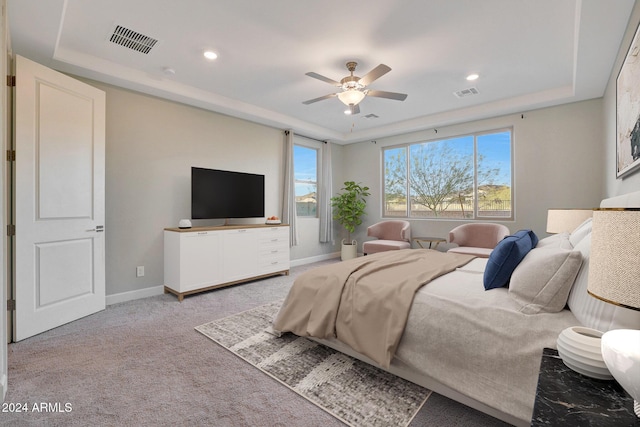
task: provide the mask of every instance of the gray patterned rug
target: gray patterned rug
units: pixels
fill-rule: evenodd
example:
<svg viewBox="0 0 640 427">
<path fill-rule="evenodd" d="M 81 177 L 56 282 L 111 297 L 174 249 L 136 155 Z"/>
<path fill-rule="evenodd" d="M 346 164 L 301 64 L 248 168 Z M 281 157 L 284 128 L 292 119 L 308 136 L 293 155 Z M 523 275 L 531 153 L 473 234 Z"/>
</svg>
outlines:
<svg viewBox="0 0 640 427">
<path fill-rule="evenodd" d="M 308 339 L 288 333 L 279 338 L 267 332 L 282 302 L 278 301 L 196 327 L 195 329 L 257 368 L 269 375 L 329 413 L 351 426 L 407 426 L 430 395 L 431 391 L 395 376 Z"/>
</svg>

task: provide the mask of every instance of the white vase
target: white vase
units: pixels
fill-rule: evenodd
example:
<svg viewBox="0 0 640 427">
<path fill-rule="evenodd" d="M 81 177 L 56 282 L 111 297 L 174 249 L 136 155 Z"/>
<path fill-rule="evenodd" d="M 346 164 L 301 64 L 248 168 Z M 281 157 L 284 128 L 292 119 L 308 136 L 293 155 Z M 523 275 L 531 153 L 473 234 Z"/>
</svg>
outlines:
<svg viewBox="0 0 640 427">
<path fill-rule="evenodd" d="M 557 344 L 558 352 L 563 361 L 568 367 L 577 372 L 590 377 L 603 380 L 609 380 L 613 378 L 603 359 L 601 349 L 601 342 L 602 332 L 594 329 L 577 326 L 567 328 L 561 332 L 557 340 Z"/>
<path fill-rule="evenodd" d="M 341 260 L 345 260 L 352 259 L 357 257 L 357 241 L 355 240 L 350 241 L 352 242 L 346 242 L 344 238 L 342 241 L 341 256 Z"/>
</svg>

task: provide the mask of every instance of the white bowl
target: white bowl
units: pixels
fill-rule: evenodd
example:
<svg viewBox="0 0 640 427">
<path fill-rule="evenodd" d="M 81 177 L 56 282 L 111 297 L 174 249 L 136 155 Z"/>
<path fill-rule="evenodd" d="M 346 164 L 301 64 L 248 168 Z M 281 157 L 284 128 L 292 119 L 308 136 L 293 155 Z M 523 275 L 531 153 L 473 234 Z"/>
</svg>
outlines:
<svg viewBox="0 0 640 427">
<path fill-rule="evenodd" d="M 598 379 L 605 380 L 611 380 L 613 378 L 603 359 L 601 349 L 601 342 L 602 332 L 594 329 L 577 326 L 566 328 L 561 332 L 557 340 L 557 344 L 558 352 L 564 363 L 573 370 L 587 376 Z"/>
</svg>

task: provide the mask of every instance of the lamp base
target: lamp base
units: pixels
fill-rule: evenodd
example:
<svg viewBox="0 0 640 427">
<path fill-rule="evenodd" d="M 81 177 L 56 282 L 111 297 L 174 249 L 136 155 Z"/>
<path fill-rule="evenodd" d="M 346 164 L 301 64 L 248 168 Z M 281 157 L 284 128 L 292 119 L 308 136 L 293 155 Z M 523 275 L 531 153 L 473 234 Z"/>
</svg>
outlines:
<svg viewBox="0 0 640 427">
<path fill-rule="evenodd" d="M 634 411 L 636 416 L 640 417 L 640 330 L 617 329 L 606 332 L 601 339 L 601 348 L 603 359 L 610 372 L 617 381 L 634 400 Z"/>
</svg>

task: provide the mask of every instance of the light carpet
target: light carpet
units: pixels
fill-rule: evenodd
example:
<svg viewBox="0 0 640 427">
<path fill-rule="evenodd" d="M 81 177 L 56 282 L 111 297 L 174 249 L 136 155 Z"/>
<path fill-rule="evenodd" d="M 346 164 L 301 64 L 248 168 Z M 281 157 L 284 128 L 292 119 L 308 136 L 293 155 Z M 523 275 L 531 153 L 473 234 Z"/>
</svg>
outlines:
<svg viewBox="0 0 640 427">
<path fill-rule="evenodd" d="M 278 337 L 268 332 L 272 321 L 282 303 L 278 301 L 198 326 L 195 329 L 257 368 L 269 375 L 340 420 L 353 427 L 368 426 L 407 426 L 430 395 L 431 391 L 308 339 L 288 333 Z"/>
</svg>

